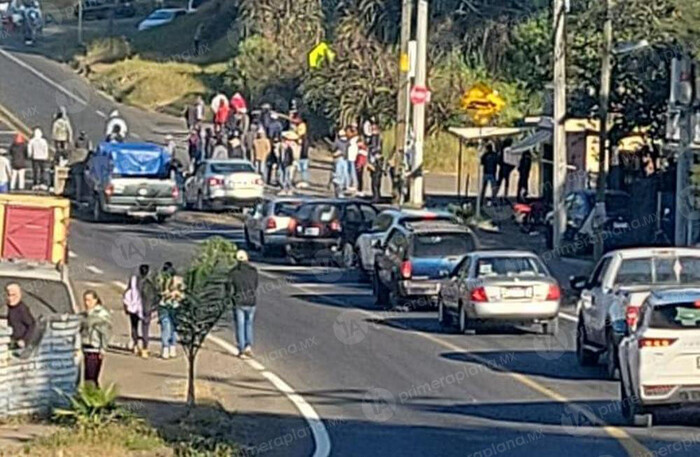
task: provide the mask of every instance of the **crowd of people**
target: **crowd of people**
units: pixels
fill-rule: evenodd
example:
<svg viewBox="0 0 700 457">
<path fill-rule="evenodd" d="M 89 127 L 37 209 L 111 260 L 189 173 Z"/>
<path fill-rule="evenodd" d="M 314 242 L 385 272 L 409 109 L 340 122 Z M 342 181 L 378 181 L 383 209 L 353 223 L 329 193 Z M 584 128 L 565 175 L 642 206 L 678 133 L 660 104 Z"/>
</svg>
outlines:
<svg viewBox="0 0 700 457">
<path fill-rule="evenodd" d="M 480 165 L 482 169 L 482 175 L 480 195 L 480 199 L 489 205 L 496 201 L 503 187 L 503 199 L 507 199 L 510 186 L 510 181 L 513 171 L 517 168 L 518 173 L 517 192 L 517 201 L 522 202 L 527 199 L 529 190 L 529 182 L 532 165 L 532 155 L 530 151 L 523 152 L 519 158 L 510 151 L 512 141 L 508 139 L 501 143 L 498 149 L 494 143 L 487 143 L 480 159 Z M 488 187 L 491 191 L 491 200 L 484 201 Z"/>
</svg>

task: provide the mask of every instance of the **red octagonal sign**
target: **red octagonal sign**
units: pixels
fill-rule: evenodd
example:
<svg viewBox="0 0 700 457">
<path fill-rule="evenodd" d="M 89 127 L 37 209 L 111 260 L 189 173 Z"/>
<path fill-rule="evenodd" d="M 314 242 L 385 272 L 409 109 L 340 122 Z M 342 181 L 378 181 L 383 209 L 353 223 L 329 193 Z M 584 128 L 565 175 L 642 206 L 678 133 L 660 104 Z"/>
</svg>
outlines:
<svg viewBox="0 0 700 457">
<path fill-rule="evenodd" d="M 430 91 L 426 88 L 422 86 L 414 86 L 411 90 L 410 95 L 410 99 L 412 104 L 416 105 L 425 103 L 430 101 Z"/>
</svg>

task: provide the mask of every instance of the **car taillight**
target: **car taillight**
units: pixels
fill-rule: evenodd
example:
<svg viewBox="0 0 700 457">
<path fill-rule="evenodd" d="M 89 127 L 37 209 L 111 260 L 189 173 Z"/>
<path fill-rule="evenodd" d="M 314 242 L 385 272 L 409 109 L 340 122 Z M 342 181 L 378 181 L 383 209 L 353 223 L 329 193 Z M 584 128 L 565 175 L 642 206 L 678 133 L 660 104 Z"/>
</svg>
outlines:
<svg viewBox="0 0 700 457">
<path fill-rule="evenodd" d="M 105 187 L 104 192 L 105 196 L 110 197 L 114 194 L 114 186 L 111 184 L 110 184 Z"/>
<path fill-rule="evenodd" d="M 275 219 L 271 218 L 268 218 L 266 224 L 266 229 L 271 230 L 273 230 L 277 228 L 277 225 Z"/>
<path fill-rule="evenodd" d="M 628 305 L 625 312 L 625 315 L 627 326 L 631 329 L 635 327 L 637 323 L 639 315 L 639 307 Z"/>
<path fill-rule="evenodd" d="M 207 182 L 210 188 L 211 187 L 216 187 L 221 186 L 224 184 L 224 180 L 222 178 L 210 177 Z"/>
<path fill-rule="evenodd" d="M 288 231 L 290 234 L 294 234 L 295 231 L 298 224 L 298 220 L 291 218 L 288 224 Z"/>
<path fill-rule="evenodd" d="M 487 302 L 488 298 L 484 287 L 478 287 L 474 289 L 473 289 L 471 293 L 470 298 L 472 302 Z"/>
<path fill-rule="evenodd" d="M 171 195 L 173 199 L 178 199 L 180 194 L 180 191 L 178 187 L 177 186 L 173 186 L 173 187 L 171 190 Z"/>
<path fill-rule="evenodd" d="M 672 390 L 674 386 L 668 385 L 655 385 L 653 386 L 643 386 L 644 394 L 647 396 L 664 396 L 668 394 Z"/>
<path fill-rule="evenodd" d="M 329 226 L 331 231 L 338 232 L 342 231 L 342 227 L 341 224 L 338 220 L 334 220 L 330 222 Z"/>
<path fill-rule="evenodd" d="M 668 347 L 675 343 L 676 339 L 666 338 L 643 338 L 639 340 L 638 345 L 639 348 L 653 348 Z"/>
<path fill-rule="evenodd" d="M 412 263 L 409 261 L 403 261 L 400 266 L 400 271 L 402 278 L 407 279 L 411 278 L 412 274 Z"/>
<path fill-rule="evenodd" d="M 549 285 L 548 293 L 546 297 L 546 300 L 550 301 L 551 300 L 559 300 L 561 297 L 561 291 L 558 285 L 554 284 L 550 284 L 552 285 Z"/>
</svg>

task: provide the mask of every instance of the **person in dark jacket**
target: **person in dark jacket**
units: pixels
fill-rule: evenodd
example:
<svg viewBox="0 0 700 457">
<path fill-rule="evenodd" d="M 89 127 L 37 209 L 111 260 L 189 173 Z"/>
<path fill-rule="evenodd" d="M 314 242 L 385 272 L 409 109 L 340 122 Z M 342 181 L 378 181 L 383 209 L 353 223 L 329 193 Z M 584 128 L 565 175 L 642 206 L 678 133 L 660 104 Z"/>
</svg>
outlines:
<svg viewBox="0 0 700 457">
<path fill-rule="evenodd" d="M 528 196 L 529 183 L 529 179 L 532 163 L 532 156 L 530 151 L 525 151 L 522 156 L 519 163 L 518 170 L 519 174 L 518 183 L 518 189 L 517 193 L 518 201 L 524 202 Z"/>
<path fill-rule="evenodd" d="M 149 343 L 150 327 L 151 319 L 157 308 L 159 297 L 156 282 L 151 273 L 149 265 L 143 263 L 139 268 L 139 273 L 137 278 L 137 282 L 141 300 L 142 308 L 141 324 L 142 326 L 142 347 L 140 352 L 141 358 L 148 358 L 149 354 L 148 347 Z"/>
<path fill-rule="evenodd" d="M 11 181 L 10 190 L 25 190 L 25 183 L 26 171 L 29 167 L 28 152 L 27 142 L 24 136 L 19 132 L 15 137 L 9 149 L 11 162 Z"/>
<path fill-rule="evenodd" d="M 8 308 L 8 317 L 7 315 L 8 324 L 12 331 L 11 338 L 11 346 L 15 348 L 24 348 L 33 338 L 36 327 L 36 322 L 29 308 L 22 300 L 22 291 L 20 286 L 14 282 L 6 286 L 6 301 Z"/>
<path fill-rule="evenodd" d="M 481 156 L 482 176 L 482 186 L 480 194 L 480 198 L 483 203 L 487 187 L 487 186 L 491 186 L 492 199 L 496 197 L 497 189 L 497 182 L 496 178 L 499 158 L 497 153 L 495 152 L 493 144 L 489 143 L 486 147 L 486 152 Z"/>
<path fill-rule="evenodd" d="M 238 264 L 231 274 L 232 283 L 234 287 L 234 298 L 237 344 L 238 342 L 239 357 L 243 358 L 252 356 L 253 332 L 253 324 L 256 306 L 256 300 L 258 284 L 258 271 L 249 263 L 247 254 L 244 250 L 239 250 L 236 255 Z"/>
<path fill-rule="evenodd" d="M 266 129 L 266 133 L 268 137 L 272 142 L 281 140 L 283 129 L 282 123 L 279 119 L 279 115 L 273 111 L 270 115 L 270 120 L 268 125 Z"/>
</svg>

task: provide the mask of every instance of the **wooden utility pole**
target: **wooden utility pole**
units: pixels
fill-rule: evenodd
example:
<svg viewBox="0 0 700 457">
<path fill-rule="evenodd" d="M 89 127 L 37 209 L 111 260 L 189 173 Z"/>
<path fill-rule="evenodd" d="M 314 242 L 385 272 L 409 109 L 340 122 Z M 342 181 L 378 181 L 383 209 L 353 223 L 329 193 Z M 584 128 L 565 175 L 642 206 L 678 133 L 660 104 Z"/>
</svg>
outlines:
<svg viewBox="0 0 700 457">
<path fill-rule="evenodd" d="M 566 118 L 566 38 L 565 29 L 566 15 L 565 0 L 554 0 L 554 71 L 553 134 L 553 208 L 554 212 L 553 229 L 553 248 L 556 255 L 561 254 L 561 241 L 566 222 L 566 216 L 563 204 L 562 197 L 566 181 L 567 159 Z"/>
<path fill-rule="evenodd" d="M 613 35 L 611 14 L 612 0 L 605 0 L 605 19 L 603 31 L 603 37 L 604 41 L 602 50 L 601 77 L 599 97 L 599 165 L 596 194 L 596 211 L 594 219 L 594 260 L 598 259 L 602 256 L 604 248 L 603 241 L 603 223 L 606 217 L 605 208 L 605 200 L 608 147 L 608 121 L 609 99 L 611 84 Z"/>
<path fill-rule="evenodd" d="M 406 133 L 407 127 L 406 119 L 408 111 L 408 100 L 406 93 L 408 89 L 409 61 L 408 51 L 412 25 L 412 0 L 402 0 L 399 65 L 397 100 L 397 114 L 395 136 L 394 163 L 394 169 L 398 173 L 399 179 L 394 181 L 401 183 L 400 188 L 393 187 L 393 196 L 395 203 L 399 203 L 403 191 L 404 161 L 404 154 Z"/>
</svg>

